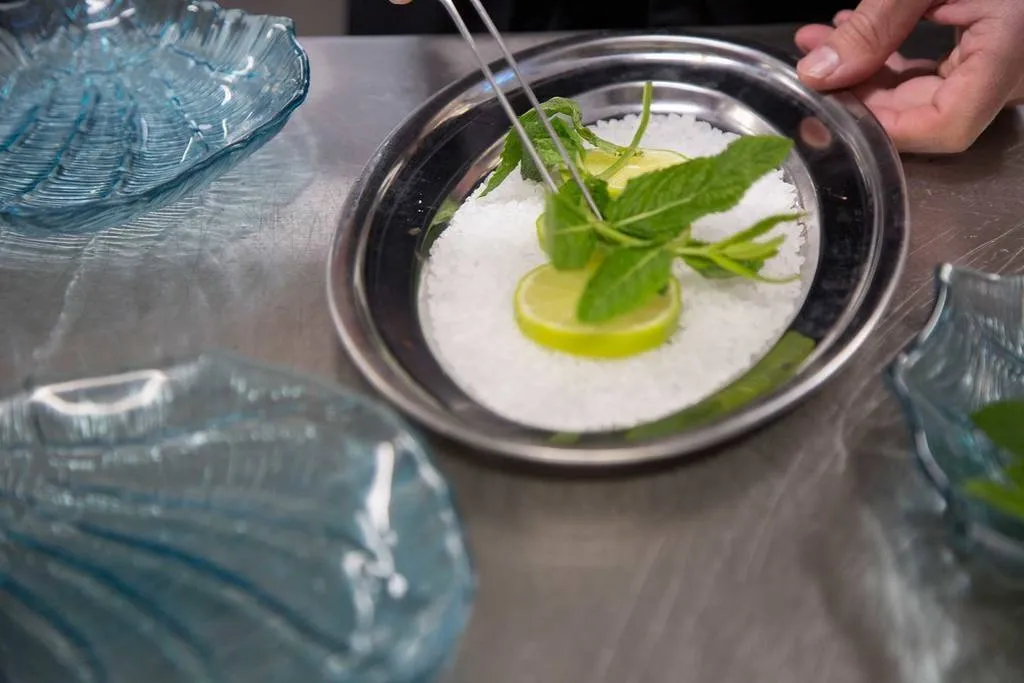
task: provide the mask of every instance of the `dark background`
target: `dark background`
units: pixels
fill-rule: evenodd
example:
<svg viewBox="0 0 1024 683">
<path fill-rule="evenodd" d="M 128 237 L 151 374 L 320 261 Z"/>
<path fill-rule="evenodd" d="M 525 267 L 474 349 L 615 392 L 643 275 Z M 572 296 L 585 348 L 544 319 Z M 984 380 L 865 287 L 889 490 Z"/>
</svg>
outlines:
<svg viewBox="0 0 1024 683">
<path fill-rule="evenodd" d="M 502 31 L 567 31 L 605 29 L 631 29 L 651 27 L 743 25 L 816 21 L 828 21 L 841 9 L 852 6 L 850 0 L 786 0 L 780 3 L 763 0 L 604 0 L 604 4 L 595 0 L 483 0 L 488 12 Z M 351 0 L 348 16 L 348 31 L 357 34 L 433 33 L 451 33 L 451 22 L 441 4 L 435 0 L 416 0 L 409 6 L 395 6 L 384 0 Z M 479 21 L 469 21 L 475 15 L 467 0 L 459 0 L 463 16 L 475 31 L 484 30 Z"/>
<path fill-rule="evenodd" d="M 815 21 L 828 21 L 837 10 L 855 5 L 853 0 L 672 0 L 605 0 L 606 5 L 594 0 L 517 0 L 514 4 L 509 0 L 484 0 L 492 16 L 503 31 L 581 30 L 611 28 L 637 28 L 649 26 L 676 26 L 783 23 Z M 220 4 L 262 14 L 278 14 L 294 18 L 301 35 L 444 33 L 452 32 L 451 22 L 437 0 L 415 0 L 411 6 L 394 7 L 386 0 L 225 0 Z"/>
</svg>

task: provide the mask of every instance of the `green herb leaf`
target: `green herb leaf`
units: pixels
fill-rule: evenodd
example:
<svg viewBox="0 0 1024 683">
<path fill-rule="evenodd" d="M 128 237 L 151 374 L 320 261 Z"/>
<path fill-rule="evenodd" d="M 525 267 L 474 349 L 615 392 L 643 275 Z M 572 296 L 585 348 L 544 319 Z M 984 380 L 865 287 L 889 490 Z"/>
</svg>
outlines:
<svg viewBox="0 0 1024 683">
<path fill-rule="evenodd" d="M 593 200 L 602 214 L 606 211 L 611 200 L 607 182 L 602 179 L 588 176 L 584 178 L 585 184 Z"/>
<path fill-rule="evenodd" d="M 805 215 L 801 213 L 796 213 L 792 214 L 779 214 L 773 215 L 761 220 L 745 230 L 736 233 L 716 244 L 716 248 L 722 249 L 729 246 L 752 241 L 766 234 L 780 224 L 798 220 Z"/>
<path fill-rule="evenodd" d="M 971 415 L 971 419 L 975 426 L 984 433 L 996 445 L 1019 457 L 1024 457 L 1024 400 L 1018 399 L 1009 400 L 990 403 Z"/>
<path fill-rule="evenodd" d="M 579 106 L 570 99 L 555 97 L 540 105 L 573 163 L 578 166 L 584 147 L 584 141 L 594 146 L 614 154 L 621 154 L 626 148 L 611 143 L 600 138 L 584 124 Z M 541 181 L 543 176 L 531 157 L 524 148 L 517 132 L 514 128 L 507 133 L 498 165 L 481 195 L 485 196 L 495 189 L 518 167 L 526 180 Z M 521 125 L 547 168 L 554 173 L 564 173 L 568 170 L 563 159 L 535 110 L 532 108 L 518 118 Z"/>
<path fill-rule="evenodd" d="M 1019 488 L 1024 486 L 1024 459 L 1018 459 L 1017 461 L 1012 463 L 1006 468 L 1005 473 L 1011 483 Z"/>
<path fill-rule="evenodd" d="M 748 277 L 762 281 L 778 282 L 787 280 L 774 280 L 759 276 L 764 263 L 778 254 L 778 249 L 786 239 L 783 235 L 761 242 L 755 241 L 757 237 L 763 236 L 779 224 L 799 219 L 803 214 L 781 214 L 767 217 L 750 227 L 716 243 L 709 243 L 688 237 L 687 233 L 673 241 L 674 251 L 686 264 L 704 277 L 711 279 L 722 279 L 736 277 Z"/>
<path fill-rule="evenodd" d="M 490 177 L 481 196 L 485 196 L 501 185 L 510 174 L 514 171 L 521 161 L 523 152 L 522 145 L 518 136 L 513 130 L 512 134 L 507 135 L 505 141 L 498 165 Z"/>
<path fill-rule="evenodd" d="M 738 276 L 755 280 L 767 280 L 759 275 L 760 266 L 755 270 L 746 266 L 742 263 L 722 256 L 714 252 L 710 252 L 708 257 L 714 264 L 723 270 Z M 760 262 L 762 266 L 764 262 Z"/>
<path fill-rule="evenodd" d="M 608 254 L 589 281 L 579 301 L 577 315 L 579 320 L 586 323 L 601 323 L 645 304 L 656 296 L 669 282 L 673 257 L 671 253 L 660 248 L 646 249 L 632 249 L 620 248 Z"/>
<path fill-rule="evenodd" d="M 513 127 L 506 135 L 499 163 L 481 195 L 485 196 L 498 187 L 516 167 L 521 167 L 521 174 L 525 179 L 539 181 L 543 179 L 531 157 L 527 154 L 517 131 Z M 574 121 L 578 118 L 582 126 L 582 119 L 578 106 L 573 102 L 564 98 L 554 98 L 541 105 L 566 150 L 574 162 L 578 162 L 583 148 L 582 138 L 577 131 Z M 566 166 L 535 110 L 531 109 L 519 117 L 519 121 L 545 165 L 550 169 L 557 170 Z M 571 121 L 567 122 L 563 116 L 568 116 Z"/>
<path fill-rule="evenodd" d="M 792 140 L 774 136 L 749 136 L 736 139 L 719 156 L 698 158 L 633 178 L 627 184 L 621 195 L 611 203 L 605 218 L 627 233 L 637 237 L 667 241 L 677 236 L 694 221 L 705 215 L 727 211 L 738 203 L 753 183 L 782 163 L 792 149 Z"/>
<path fill-rule="evenodd" d="M 987 503 L 1005 514 L 1019 518 L 1024 519 L 1024 493 L 1020 488 L 1012 487 L 991 480 L 979 478 L 967 481 L 963 487 L 965 494 Z"/>
<path fill-rule="evenodd" d="M 706 279 L 732 279 L 738 277 L 734 271 L 724 269 L 706 256 L 698 255 L 685 255 L 680 257 L 686 265 Z M 740 266 L 750 272 L 759 273 L 764 264 L 764 261 L 738 261 Z"/>
<path fill-rule="evenodd" d="M 567 167 L 560 153 L 541 123 L 537 119 L 534 124 L 527 126 L 528 133 L 539 156 L 547 168 L 556 174 L 567 173 Z M 557 134 L 574 165 L 579 168 L 583 150 L 583 142 L 569 122 L 559 118 L 553 118 L 549 121 Z M 540 182 L 543 178 L 529 154 L 523 154 L 521 162 L 521 173 L 525 179 Z"/>
<path fill-rule="evenodd" d="M 577 103 L 571 99 L 555 97 L 542 104 L 542 109 L 548 116 L 559 115 L 569 119 L 575 132 L 580 138 L 598 149 L 614 154 L 622 154 L 626 148 L 607 141 L 601 138 L 584 124 L 581 111 Z M 531 122 L 535 120 L 541 131 L 544 132 L 543 125 L 536 116 L 535 112 L 531 109 L 526 116 L 532 116 Z"/>
<path fill-rule="evenodd" d="M 748 242 L 729 245 L 715 251 L 732 260 L 739 261 L 765 261 L 777 255 L 779 248 L 786 239 L 783 235 L 763 242 Z"/>
<path fill-rule="evenodd" d="M 587 206 L 578 187 L 573 183 L 565 183 L 557 193 L 547 193 L 544 216 L 544 234 L 546 249 L 553 267 L 559 270 L 568 270 L 579 269 L 587 265 L 595 249 L 597 238 L 594 226 L 600 222 Z M 592 194 L 600 197 L 599 185 L 594 184 Z M 607 197 L 607 189 L 605 185 L 603 195 Z"/>
</svg>

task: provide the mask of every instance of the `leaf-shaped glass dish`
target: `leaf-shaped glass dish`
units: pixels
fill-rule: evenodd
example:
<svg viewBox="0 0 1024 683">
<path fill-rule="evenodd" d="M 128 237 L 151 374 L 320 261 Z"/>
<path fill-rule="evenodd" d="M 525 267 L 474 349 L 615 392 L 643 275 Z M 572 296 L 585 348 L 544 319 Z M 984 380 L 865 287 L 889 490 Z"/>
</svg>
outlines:
<svg viewBox="0 0 1024 683">
<path fill-rule="evenodd" d="M 185 364 L 39 387 L 0 403 L 0 679 L 11 683 L 129 681 L 192 683 L 221 681 L 398 683 L 427 680 L 444 666 L 468 616 L 475 578 L 446 484 L 417 438 L 387 408 L 294 374 L 225 355 L 207 355 Z"/>
<path fill-rule="evenodd" d="M 1024 397 L 1024 276 L 997 276 L 945 264 L 936 271 L 937 297 L 932 316 L 920 334 L 890 364 L 886 376 L 907 417 L 912 432 L 915 455 L 923 471 L 943 497 L 958 541 L 995 558 L 1024 566 L 1024 522 L 1006 514 L 962 490 L 967 481 L 977 478 L 1003 482 L 1008 456 L 974 428 L 970 414 L 993 401 Z"/>
<path fill-rule="evenodd" d="M 308 58 L 297 42 L 291 19 L 251 15 L 198 0 L 27 0 L 0 4 L 0 216 L 15 225 L 68 232 L 104 229 L 168 204 L 211 181 L 263 145 L 279 131 L 306 96 L 309 85 Z"/>
</svg>

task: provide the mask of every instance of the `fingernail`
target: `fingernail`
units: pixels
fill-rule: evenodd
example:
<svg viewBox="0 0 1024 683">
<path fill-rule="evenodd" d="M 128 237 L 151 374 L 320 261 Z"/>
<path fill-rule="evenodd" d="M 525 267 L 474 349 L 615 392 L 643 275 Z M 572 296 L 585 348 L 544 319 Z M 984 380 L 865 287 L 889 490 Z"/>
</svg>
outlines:
<svg viewBox="0 0 1024 683">
<path fill-rule="evenodd" d="M 820 45 L 798 62 L 798 71 L 811 77 L 820 79 L 825 78 L 832 74 L 840 64 L 840 58 L 837 52 L 832 48 L 826 45 Z"/>
</svg>

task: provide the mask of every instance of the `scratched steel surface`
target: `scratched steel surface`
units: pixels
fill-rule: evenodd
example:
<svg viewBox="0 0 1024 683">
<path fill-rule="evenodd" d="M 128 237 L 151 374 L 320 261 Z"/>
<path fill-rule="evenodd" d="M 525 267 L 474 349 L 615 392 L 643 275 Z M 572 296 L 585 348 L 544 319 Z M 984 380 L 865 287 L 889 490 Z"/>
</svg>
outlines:
<svg viewBox="0 0 1024 683">
<path fill-rule="evenodd" d="M 933 267 L 943 260 L 1006 273 L 1024 266 L 1024 127 L 1019 113 L 1002 116 L 974 149 L 955 158 L 906 160 L 913 225 L 912 252 L 899 294 L 881 328 L 840 377 L 799 410 L 759 433 L 696 463 L 622 479 L 545 478 L 490 468 L 452 444 L 436 443 L 467 523 L 481 579 L 480 600 L 449 681 L 460 683 L 749 683 L 932 683 L 1018 681 L 1024 677 L 1024 651 L 1019 647 L 1024 608 L 982 568 L 954 558 L 944 549 L 932 499 L 910 463 L 902 422 L 878 375 L 886 361 L 926 320 L 931 304 Z M 108 371 L 218 346 L 363 386 L 337 347 L 325 300 L 325 260 L 341 206 L 350 184 L 382 137 L 424 98 L 473 67 L 465 49 L 450 38 L 307 39 L 314 82 L 307 102 L 279 138 L 203 194 L 123 228 L 94 236 L 61 239 L 20 235 L 0 227 L 0 388 L 5 394 L 29 381 Z M 745 32 L 783 46 L 790 29 Z M 518 49 L 536 40 L 522 36 L 512 42 Z"/>
</svg>

